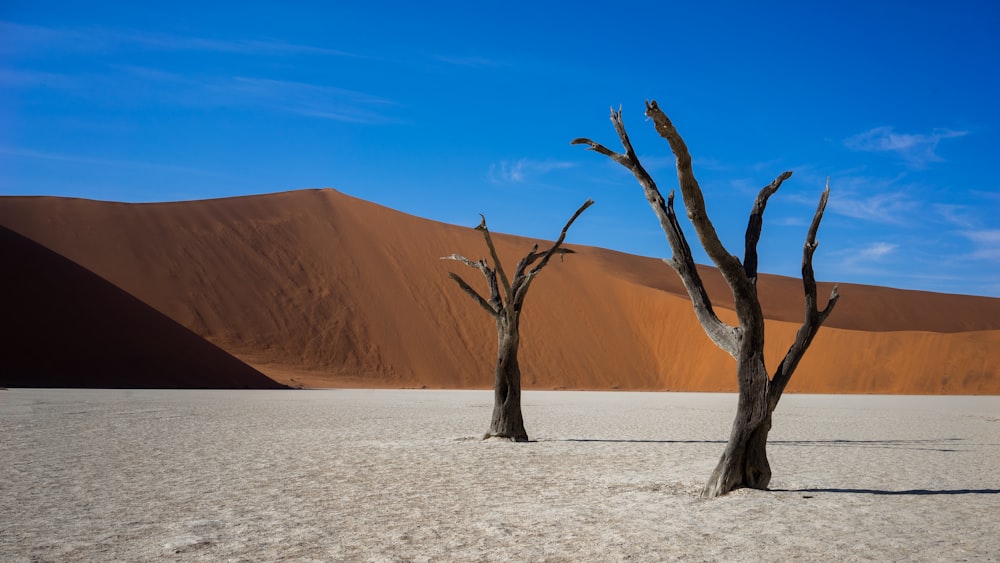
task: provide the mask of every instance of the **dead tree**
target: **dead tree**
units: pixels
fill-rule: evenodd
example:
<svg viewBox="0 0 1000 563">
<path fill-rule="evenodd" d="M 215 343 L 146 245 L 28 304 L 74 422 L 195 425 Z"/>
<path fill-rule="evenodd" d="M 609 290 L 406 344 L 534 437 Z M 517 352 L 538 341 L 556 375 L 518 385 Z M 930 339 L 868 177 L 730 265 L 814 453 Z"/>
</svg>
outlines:
<svg viewBox="0 0 1000 563">
<path fill-rule="evenodd" d="M 519 323 L 525 297 L 531 283 L 538 274 L 555 254 L 565 255 L 574 251 L 561 247 L 569 228 L 582 212 L 594 203 L 588 199 L 565 224 L 556 242 L 547 250 L 539 251 L 537 243 L 518 263 L 512 279 L 508 279 L 498 256 L 484 217 L 476 228 L 482 233 L 492 260 L 492 266 L 484 259 L 473 261 L 456 253 L 441 259 L 455 260 L 480 271 L 485 277 L 489 291 L 489 299 L 485 298 L 458 275 L 450 271 L 449 276 L 488 313 L 495 319 L 498 338 L 498 346 L 494 388 L 494 407 L 489 431 L 485 434 L 484 439 L 494 437 L 520 442 L 529 440 L 524 426 L 521 408 L 521 374 L 517 356 L 520 342 Z"/>
<path fill-rule="evenodd" d="M 769 378 L 763 354 L 765 323 L 757 292 L 757 246 L 761 232 L 763 214 L 768 200 L 792 174 L 786 171 L 759 192 L 751 210 L 745 237 L 744 257 L 742 261 L 723 246 L 707 213 L 702 191 L 692 171 L 692 160 L 685 143 L 671 122 L 654 101 L 647 101 L 645 115 L 653 121 L 656 131 L 668 142 L 676 160 L 676 171 L 685 209 L 701 244 L 726 281 L 734 297 L 738 326 L 730 326 L 718 318 L 700 277 L 689 246 L 673 208 L 673 190 L 665 201 L 652 178 L 642 166 L 627 136 L 620 110 L 611 112 L 611 119 L 625 150 L 622 155 L 588 139 L 576 139 L 571 143 L 589 145 L 590 149 L 607 156 L 631 171 L 640 184 L 662 227 L 673 253 L 673 257 L 664 261 L 679 275 L 692 301 L 697 318 L 710 339 L 736 360 L 739 394 L 737 414 L 726 449 L 701 494 L 706 497 L 716 497 L 741 487 L 767 489 L 771 475 L 766 453 L 766 443 L 773 412 L 791 376 L 821 325 L 833 309 L 839 297 L 836 286 L 823 310 L 817 308 L 817 289 L 812 264 L 813 254 L 817 246 L 816 235 L 829 195 L 828 183 L 821 197 L 807 234 L 803 250 L 802 275 L 805 297 L 805 317 L 793 343 L 774 373 Z"/>
</svg>

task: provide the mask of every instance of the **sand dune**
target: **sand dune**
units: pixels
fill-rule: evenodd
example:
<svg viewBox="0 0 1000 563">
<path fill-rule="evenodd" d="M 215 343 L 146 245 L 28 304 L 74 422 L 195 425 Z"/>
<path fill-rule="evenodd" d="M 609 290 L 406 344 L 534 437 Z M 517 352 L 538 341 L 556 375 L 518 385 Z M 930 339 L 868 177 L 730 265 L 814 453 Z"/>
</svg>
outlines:
<svg viewBox="0 0 1000 563">
<path fill-rule="evenodd" d="M 307 190 L 269 195 L 182 203 L 126 204 L 69 199 L 8 197 L 0 199 L 0 223 L 89 270 L 221 348 L 285 384 L 313 386 L 489 388 L 496 346 L 492 321 L 448 280 L 447 271 L 464 266 L 437 258 L 455 252 L 478 258 L 486 253 L 477 231 L 413 217 L 330 190 Z M 733 360 L 715 348 L 701 332 L 677 277 L 661 261 L 572 244 L 578 253 L 549 266 L 532 287 L 525 306 L 521 360 L 527 388 L 730 391 L 735 389 Z M 791 382 L 789 391 L 827 393 L 1000 393 L 1000 300 L 841 284 L 842 299 Z M 760 285 L 769 327 L 767 350 L 770 365 L 775 365 L 793 337 L 802 313 L 801 283 L 794 279 L 763 275 Z M 530 239 L 497 235 L 498 251 L 510 263 L 531 248 Z M 731 298 L 714 271 L 705 268 L 712 295 L 721 309 L 731 305 Z M 459 270 L 473 284 L 481 283 L 477 272 Z"/>
<path fill-rule="evenodd" d="M 282 386 L 125 292 L 67 259 L 8 229 L 0 227 L 0 253 L 10 266 L 0 278 L 0 294 L 4 299 L 0 339 L 4 344 L 4 352 L 0 357 L 0 386 L 136 388 L 243 388 L 276 389 Z"/>
</svg>

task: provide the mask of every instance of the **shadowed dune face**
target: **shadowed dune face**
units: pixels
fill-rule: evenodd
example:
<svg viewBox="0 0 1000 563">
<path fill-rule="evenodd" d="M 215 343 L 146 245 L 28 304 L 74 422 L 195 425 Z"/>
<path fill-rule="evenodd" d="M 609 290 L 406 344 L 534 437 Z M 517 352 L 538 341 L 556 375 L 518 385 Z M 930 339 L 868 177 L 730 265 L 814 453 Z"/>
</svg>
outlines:
<svg viewBox="0 0 1000 563">
<path fill-rule="evenodd" d="M 491 319 L 446 277 L 458 265 L 438 258 L 455 252 L 476 259 L 487 254 L 480 234 L 473 230 L 419 219 L 329 190 L 309 190 L 243 198 L 162 204 L 124 204 L 53 198 L 0 198 L 0 223 L 90 270 L 199 335 L 282 382 L 316 386 L 490 388 L 497 341 Z M 538 388 L 735 391 L 735 363 L 704 336 L 676 275 L 660 261 L 596 248 L 573 246 L 577 253 L 551 264 L 533 285 L 523 315 L 521 359 L 525 387 Z M 842 284 L 843 299 L 818 336 L 789 386 L 789 391 L 864 393 L 1000 393 L 1000 300 Z M 768 365 L 775 366 L 794 337 L 804 310 L 800 280 L 763 275 L 759 283 L 768 324 Z M 496 234 L 500 258 L 512 265 L 534 241 Z M 714 270 L 704 269 L 710 292 L 720 308 L 731 307 L 731 297 Z M 720 316 L 732 322 L 732 311 L 720 310 Z"/>
<path fill-rule="evenodd" d="M 12 387 L 193 388 L 243 388 L 276 389 L 282 386 L 89 271 L 28 239 L 0 226 L 0 248 L 7 264 L 4 275 L 0 277 L 0 294 L 3 300 L 3 322 L 0 326 L 0 339 L 4 344 L 4 352 L 0 359 L 0 385 Z"/>
</svg>

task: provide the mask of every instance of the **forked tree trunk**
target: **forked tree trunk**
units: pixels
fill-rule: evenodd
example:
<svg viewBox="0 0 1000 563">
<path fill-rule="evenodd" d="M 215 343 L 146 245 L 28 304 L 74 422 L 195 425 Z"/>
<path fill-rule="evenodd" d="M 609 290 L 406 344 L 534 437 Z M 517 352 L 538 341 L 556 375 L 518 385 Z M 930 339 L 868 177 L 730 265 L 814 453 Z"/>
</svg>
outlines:
<svg viewBox="0 0 1000 563">
<path fill-rule="evenodd" d="M 705 251 L 719 270 L 733 294 L 739 326 L 729 326 L 718 318 L 703 284 L 689 246 L 673 208 L 674 193 L 664 200 L 652 178 L 640 163 L 626 132 L 619 111 L 612 110 L 611 118 L 626 153 L 618 153 L 587 138 L 574 139 L 573 144 L 584 144 L 629 169 L 639 182 L 667 237 L 674 256 L 666 261 L 679 275 L 691 299 L 697 318 L 710 339 L 736 360 L 739 395 L 737 413 L 725 451 L 703 490 L 703 496 L 715 497 L 741 487 L 766 489 L 772 476 L 765 451 L 773 411 L 792 374 L 822 323 L 831 312 L 839 297 L 835 286 L 825 309 L 818 310 L 812 257 L 817 245 L 815 238 L 828 199 L 829 184 L 823 193 L 807 234 L 803 252 L 802 270 L 805 299 L 805 319 L 785 357 L 770 378 L 763 359 L 764 319 L 757 293 L 757 250 L 766 202 L 791 175 L 790 171 L 782 174 L 760 191 L 752 207 L 745 237 L 745 254 L 742 262 L 723 246 L 707 213 L 703 195 L 692 169 L 692 159 L 686 145 L 671 122 L 654 101 L 646 103 L 646 116 L 652 119 L 656 130 L 669 144 L 675 156 L 678 181 L 687 214 Z"/>
<path fill-rule="evenodd" d="M 448 275 L 486 311 L 495 319 L 498 337 L 498 345 L 494 387 L 494 407 L 489 430 L 483 439 L 496 437 L 518 442 L 528 442 L 528 436 L 525 430 L 521 408 L 521 374 L 517 356 L 519 345 L 519 318 L 527 291 L 532 281 L 555 254 L 564 255 L 573 251 L 561 247 L 569 228 L 584 210 L 594 203 L 588 199 L 575 213 L 564 226 L 556 242 L 547 250 L 539 252 L 537 243 L 517 264 L 513 277 L 509 279 L 502 267 L 484 217 L 476 229 L 482 232 L 493 262 L 492 266 L 484 259 L 475 262 L 461 255 L 454 254 L 442 258 L 458 261 L 478 270 L 484 275 L 489 291 L 489 299 L 481 295 L 459 276 L 453 272 Z"/>
<path fill-rule="evenodd" d="M 517 356 L 519 343 L 519 336 L 517 324 L 497 321 L 498 336 L 498 356 L 495 370 L 494 407 L 490 427 L 484 438 L 503 438 L 519 442 L 529 441 L 524 425 L 521 407 L 521 374 Z"/>
</svg>

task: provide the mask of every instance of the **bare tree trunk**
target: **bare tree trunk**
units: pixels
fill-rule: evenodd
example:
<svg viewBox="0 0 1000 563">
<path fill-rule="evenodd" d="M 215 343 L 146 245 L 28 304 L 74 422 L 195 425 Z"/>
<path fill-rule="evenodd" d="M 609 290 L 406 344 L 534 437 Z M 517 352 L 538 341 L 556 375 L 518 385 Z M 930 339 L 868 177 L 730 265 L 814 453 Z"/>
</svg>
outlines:
<svg viewBox="0 0 1000 563">
<path fill-rule="evenodd" d="M 719 496 L 738 488 L 766 489 L 772 476 L 766 453 L 766 443 L 771 424 L 772 407 L 768 403 L 769 380 L 760 353 L 748 357 L 740 358 L 737 373 L 740 384 L 739 398 L 736 415 L 727 445 L 717 465 L 702 492 L 702 496 L 709 497 Z"/>
<path fill-rule="evenodd" d="M 519 318 L 527 291 L 533 280 L 555 254 L 565 255 L 574 251 L 561 247 L 570 227 L 584 210 L 594 203 L 588 199 L 575 213 L 564 226 L 558 238 L 550 248 L 539 252 L 537 243 L 517 264 L 513 277 L 509 279 L 501 264 L 484 216 L 477 229 L 482 233 L 492 260 L 492 266 L 484 259 L 475 262 L 461 255 L 453 254 L 442 259 L 455 260 L 478 270 L 484 275 L 489 291 L 489 299 L 479 293 L 457 274 L 449 273 L 450 277 L 488 313 L 495 319 L 498 337 L 497 365 L 495 369 L 494 408 L 489 431 L 483 438 L 497 437 L 519 442 L 528 441 L 521 410 L 521 374 L 517 356 L 519 345 Z"/>
<path fill-rule="evenodd" d="M 516 323 L 502 322 L 498 319 L 498 354 L 495 372 L 494 405 L 490 428 L 484 438 L 503 438 L 519 442 L 528 441 L 528 436 L 524 427 L 521 405 L 521 374 L 517 356 L 519 343 L 519 330 Z"/>
<path fill-rule="evenodd" d="M 817 246 L 816 235 L 829 196 L 829 184 L 824 191 L 808 231 L 803 251 L 802 270 L 805 299 L 805 318 L 791 346 L 773 376 L 769 377 L 763 358 L 764 319 L 757 293 L 758 245 L 767 201 L 793 173 L 786 171 L 759 192 L 751 211 L 745 237 L 745 254 L 742 262 L 723 246 L 708 216 L 702 191 L 693 173 L 691 156 L 685 143 L 672 123 L 654 101 L 647 101 L 646 112 L 660 136 L 667 140 L 674 154 L 678 181 L 687 214 L 702 246 L 725 280 L 733 295 L 739 326 L 730 326 L 718 318 L 700 277 L 689 246 L 673 208 L 674 193 L 664 199 L 652 178 L 641 164 L 624 127 L 620 110 L 611 112 L 611 119 L 626 152 L 618 153 L 587 138 L 574 139 L 571 144 L 583 144 L 629 169 L 640 184 L 667 237 L 674 256 L 666 261 L 679 275 L 691 298 L 695 313 L 707 336 L 736 360 L 739 389 L 738 409 L 727 446 L 702 493 L 706 497 L 720 496 L 740 487 L 766 489 L 772 476 L 765 449 L 773 412 L 791 376 L 819 328 L 831 312 L 839 297 L 835 286 L 825 309 L 818 309 L 812 257 Z"/>
</svg>

